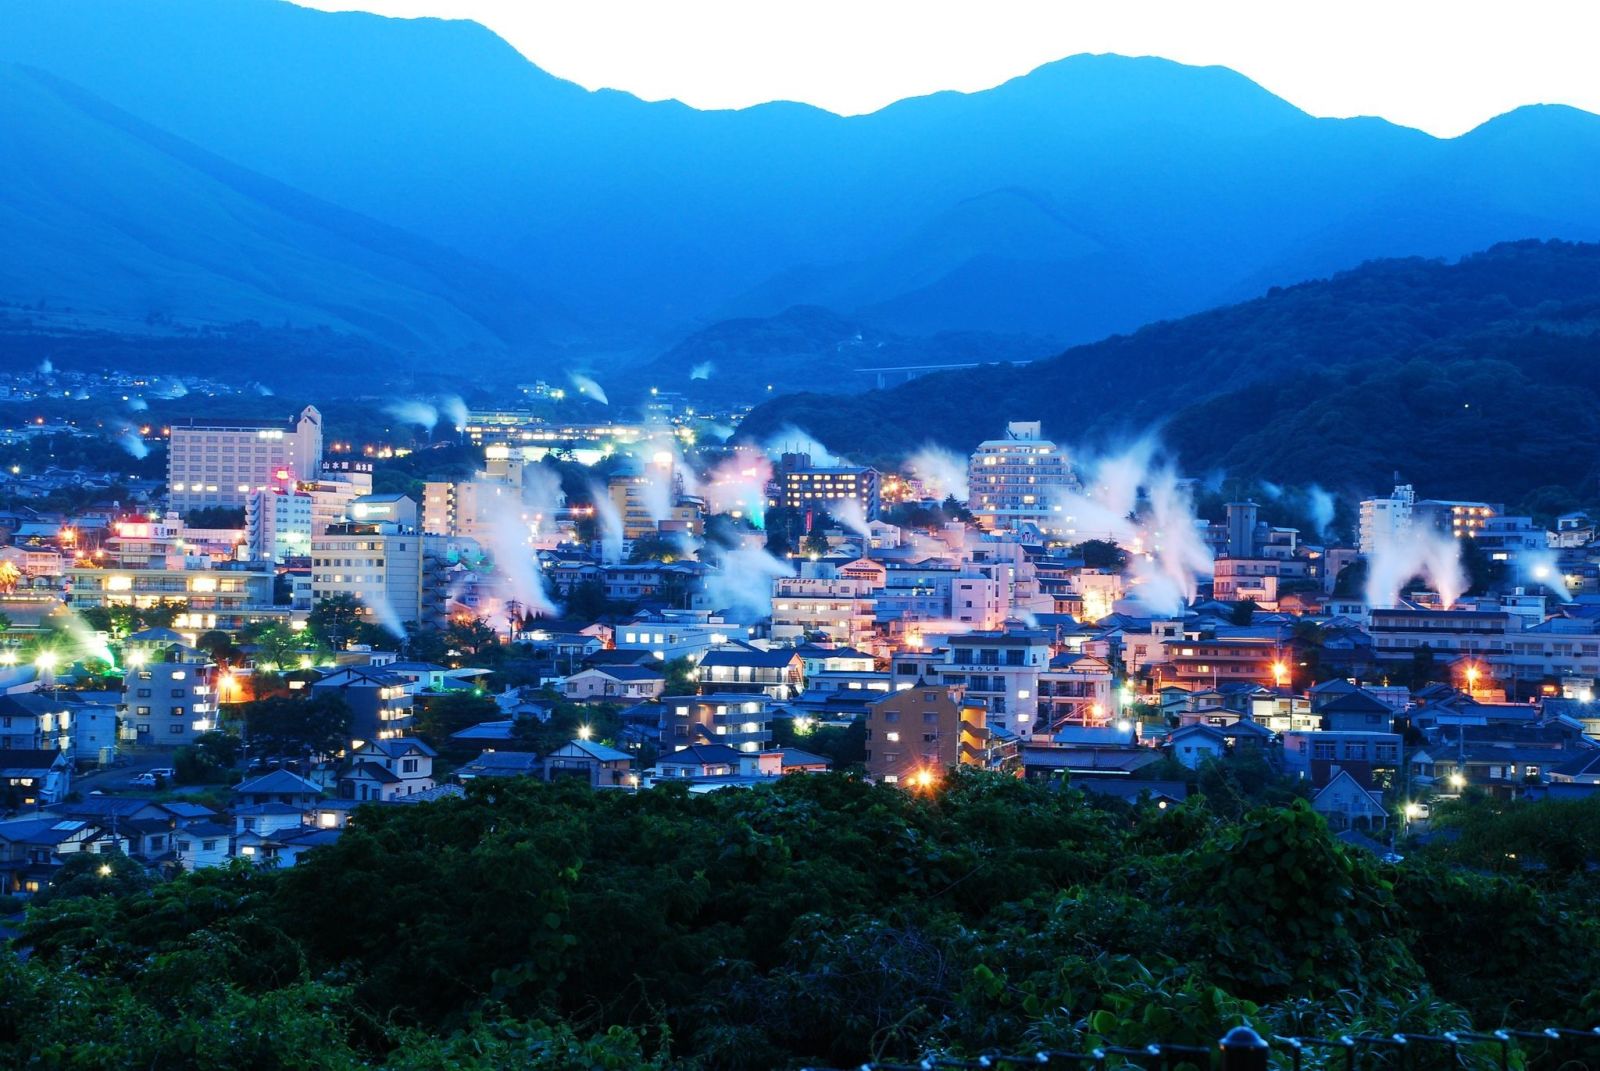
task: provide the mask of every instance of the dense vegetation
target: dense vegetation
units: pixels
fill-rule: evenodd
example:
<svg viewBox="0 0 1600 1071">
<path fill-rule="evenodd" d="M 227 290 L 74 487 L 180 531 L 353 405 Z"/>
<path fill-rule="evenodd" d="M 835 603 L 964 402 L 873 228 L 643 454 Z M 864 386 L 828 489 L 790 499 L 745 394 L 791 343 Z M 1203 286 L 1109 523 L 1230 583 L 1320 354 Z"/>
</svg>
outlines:
<svg viewBox="0 0 1600 1071">
<path fill-rule="evenodd" d="M 930 439 L 961 451 L 1001 432 L 1007 419 L 1044 419 L 1047 431 L 1072 441 L 1111 441 L 1158 427 L 1186 470 L 1292 483 L 1318 482 L 1338 490 L 1386 491 L 1396 469 L 1427 495 L 1516 501 L 1551 484 L 1561 496 L 1594 495 L 1600 436 L 1600 245 L 1553 242 L 1506 243 L 1453 264 L 1419 259 L 1377 261 L 1324 280 L 1278 289 L 1259 299 L 1148 327 L 1020 368 L 994 367 L 932 375 L 900 387 L 845 399 L 812 393 L 779 399 L 752 412 L 741 431 L 757 440 L 788 424 L 804 428 L 831 448 L 865 458 L 897 460 Z"/>
<path fill-rule="evenodd" d="M 1082 795 L 985 775 L 963 775 L 921 796 L 838 776 L 788 778 L 771 788 L 694 797 L 671 787 L 634 795 L 534 783 L 473 783 L 465 800 L 364 810 L 342 839 L 287 871 L 217 870 L 154 886 L 125 864 L 104 877 L 75 861 L 61 891 L 30 911 L 20 941 L 31 953 L 0 955 L 0 1051 L 9 1063 L 59 1067 L 633 1067 L 684 1060 L 705 1068 L 763 1068 L 998 1047 L 1209 1041 L 1241 1017 L 1282 1032 L 1376 1028 L 1434 1032 L 1474 1023 L 1587 1022 L 1600 922 L 1580 869 L 1526 876 L 1427 858 L 1391 866 L 1338 843 L 1303 802 L 1222 819 L 1197 798 L 1172 809 L 1093 803 Z"/>
</svg>

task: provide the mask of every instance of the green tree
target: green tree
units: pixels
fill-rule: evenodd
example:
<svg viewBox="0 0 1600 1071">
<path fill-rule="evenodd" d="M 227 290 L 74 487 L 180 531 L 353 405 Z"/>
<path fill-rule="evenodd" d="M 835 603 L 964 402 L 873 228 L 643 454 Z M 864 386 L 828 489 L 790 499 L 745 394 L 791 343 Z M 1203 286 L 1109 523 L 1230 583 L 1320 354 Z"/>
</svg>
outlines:
<svg viewBox="0 0 1600 1071">
<path fill-rule="evenodd" d="M 334 754 L 348 747 L 351 737 L 352 714 L 344 699 L 335 693 L 292 698 L 275 696 L 240 705 L 246 737 L 253 755 L 260 757 L 287 757 Z"/>
</svg>

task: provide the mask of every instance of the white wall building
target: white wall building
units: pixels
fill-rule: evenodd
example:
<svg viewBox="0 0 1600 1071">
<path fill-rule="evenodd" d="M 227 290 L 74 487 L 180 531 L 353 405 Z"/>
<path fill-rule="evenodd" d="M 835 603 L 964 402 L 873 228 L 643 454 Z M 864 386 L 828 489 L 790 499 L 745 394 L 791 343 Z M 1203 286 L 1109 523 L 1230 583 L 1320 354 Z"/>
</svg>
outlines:
<svg viewBox="0 0 1600 1071">
<path fill-rule="evenodd" d="M 323 444 L 321 415 L 315 407 L 308 406 L 291 422 L 248 420 L 192 421 L 171 424 L 168 461 L 168 499 L 170 507 L 179 512 L 208 507 L 244 507 L 251 491 L 272 486 L 275 480 L 312 478 L 319 471 Z"/>
<path fill-rule="evenodd" d="M 1014 530 L 1031 524 L 1045 531 L 1061 530 L 1064 520 L 1053 499 L 1062 490 L 1075 490 L 1080 486 L 1064 449 L 1042 438 L 1040 422 L 1013 422 L 1008 425 L 1006 438 L 982 442 L 969 460 L 969 506 L 978 524 L 988 530 Z"/>
</svg>

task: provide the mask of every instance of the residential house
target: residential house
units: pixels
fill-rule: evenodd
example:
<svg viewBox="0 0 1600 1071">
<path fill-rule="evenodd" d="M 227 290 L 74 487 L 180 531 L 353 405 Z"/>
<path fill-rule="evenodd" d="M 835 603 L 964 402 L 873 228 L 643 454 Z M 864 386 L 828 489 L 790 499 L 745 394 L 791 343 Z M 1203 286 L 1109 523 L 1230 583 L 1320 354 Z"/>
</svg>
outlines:
<svg viewBox="0 0 1600 1071">
<path fill-rule="evenodd" d="M 1321 719 L 1321 728 L 1328 731 L 1349 732 L 1389 731 L 1393 729 L 1395 712 L 1389 704 L 1361 689 L 1356 689 L 1323 699 L 1318 705 L 1317 712 Z"/>
<path fill-rule="evenodd" d="M 287 804 L 307 812 L 314 807 L 322 795 L 321 787 L 288 770 L 275 770 L 246 780 L 233 788 L 234 807 L 243 807 L 271 803 Z"/>
<path fill-rule="evenodd" d="M 713 743 L 709 744 L 695 744 L 659 757 L 657 761 L 656 776 L 661 779 L 726 776 L 738 773 L 741 769 L 741 760 L 743 753 L 724 744 Z"/>
<path fill-rule="evenodd" d="M 10 749 L 0 751 L 0 790 L 4 791 L 3 804 L 10 809 L 39 808 L 58 803 L 67 796 L 71 786 L 72 766 L 65 751 L 55 750 Z"/>
<path fill-rule="evenodd" d="M 47 815 L 0 821 L 0 893 L 7 895 L 30 895 L 46 887 L 56 871 L 68 858 L 79 852 L 104 853 L 128 851 L 129 842 L 97 822 Z"/>
<path fill-rule="evenodd" d="M 1227 751 L 1227 743 L 1220 728 L 1206 723 L 1191 723 L 1174 730 L 1168 738 L 1168 748 L 1170 755 L 1188 768 L 1197 769 L 1209 760 L 1221 758 Z"/>
<path fill-rule="evenodd" d="M 656 670 L 640 666 L 610 666 L 582 670 L 566 678 L 563 689 L 567 698 L 579 701 L 624 701 L 632 703 L 654 699 L 663 693 L 666 683 L 664 676 Z"/>
<path fill-rule="evenodd" d="M 73 748 L 72 725 L 72 705 L 47 690 L 17 694 L 0 695 L 0 750 L 49 751 L 71 752 Z"/>
<path fill-rule="evenodd" d="M 456 778 L 464 783 L 480 777 L 510 777 L 541 776 L 544 767 L 539 756 L 533 752 L 486 750 L 476 759 L 458 768 L 455 772 Z"/>
<path fill-rule="evenodd" d="M 218 822 L 204 821 L 185 826 L 174 835 L 174 852 L 176 865 L 185 873 L 225 864 L 232 855 L 231 828 Z"/>
<path fill-rule="evenodd" d="M 804 688 L 803 660 L 794 648 L 763 649 L 742 643 L 731 643 L 712 650 L 703 657 L 698 668 L 701 690 L 710 693 L 746 693 L 761 694 L 780 702 L 795 698 Z"/>
<path fill-rule="evenodd" d="M 1388 812 L 1381 795 L 1362 782 L 1350 768 L 1340 768 L 1312 798 L 1312 807 L 1327 820 L 1329 828 L 1334 831 L 1355 830 L 1370 832 L 1386 829 L 1388 821 Z"/>
<path fill-rule="evenodd" d="M 419 739 L 398 738 L 368 741 L 352 751 L 341 766 L 337 776 L 338 795 L 344 799 L 363 801 L 390 801 L 434 788 L 433 761 L 437 754 L 432 747 Z"/>
<path fill-rule="evenodd" d="M 637 787 L 638 777 L 632 771 L 633 759 L 627 753 L 590 741 L 580 739 L 564 744 L 546 756 L 543 763 L 544 778 L 548 781 L 576 778 L 587 781 L 592 788 L 601 789 Z"/>
</svg>

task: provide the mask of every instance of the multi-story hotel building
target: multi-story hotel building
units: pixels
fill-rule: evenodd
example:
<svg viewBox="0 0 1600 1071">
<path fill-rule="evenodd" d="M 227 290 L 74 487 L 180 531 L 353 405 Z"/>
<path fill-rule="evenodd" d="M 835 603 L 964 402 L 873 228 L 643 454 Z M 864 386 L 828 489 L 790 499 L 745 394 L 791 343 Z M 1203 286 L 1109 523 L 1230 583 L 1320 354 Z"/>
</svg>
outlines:
<svg viewBox="0 0 1600 1071">
<path fill-rule="evenodd" d="M 1080 486 L 1064 449 L 1043 438 L 1039 421 L 1008 423 L 1006 438 L 982 442 L 970 458 L 968 506 L 978 524 L 988 530 L 1013 531 L 1030 524 L 1047 533 L 1066 529 L 1072 519 L 1063 515 L 1056 498 L 1063 491 L 1076 491 Z M 1097 533 L 1084 533 L 1090 539 Z"/>
<path fill-rule="evenodd" d="M 168 506 L 179 513 L 206 507 L 244 507 L 251 491 L 272 487 L 274 480 L 314 479 L 320 468 L 323 443 L 322 418 L 316 407 L 306 406 L 293 421 L 230 420 L 174 422 L 170 428 L 168 463 Z"/>
</svg>

